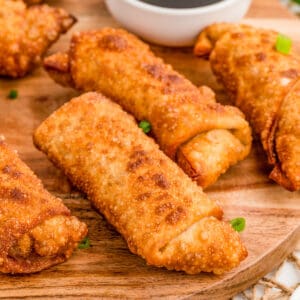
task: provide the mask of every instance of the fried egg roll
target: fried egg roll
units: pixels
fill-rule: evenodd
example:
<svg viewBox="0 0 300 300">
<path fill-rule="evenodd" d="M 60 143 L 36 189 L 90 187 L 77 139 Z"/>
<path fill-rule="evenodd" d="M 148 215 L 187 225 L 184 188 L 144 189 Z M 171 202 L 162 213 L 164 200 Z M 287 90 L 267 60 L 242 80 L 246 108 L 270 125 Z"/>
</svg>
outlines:
<svg viewBox="0 0 300 300">
<path fill-rule="evenodd" d="M 0 143 L 0 272 L 5 273 L 17 274 L 37 272 L 54 265 L 63 262 L 70 257 L 77 245 L 87 233 L 87 229 L 86 225 L 73 216 L 60 199 L 53 196 L 45 190 L 41 182 L 25 164 L 20 159 L 14 151 L 13 152 L 1 138 Z"/>
<path fill-rule="evenodd" d="M 74 185 L 86 193 L 90 201 L 123 236 L 130 250 L 144 258 L 148 264 L 173 270 L 182 270 L 190 274 L 194 274 L 203 271 L 220 274 L 238 265 L 248 255 L 239 236 L 228 223 L 221 221 L 222 211 L 216 203 L 210 200 L 194 182 L 171 160 L 162 152 L 152 138 L 147 137 L 136 124 L 134 118 L 122 110 L 120 106 L 97 93 L 87 93 L 66 103 L 43 122 L 34 133 L 34 144 L 44 152 L 53 163 L 62 169 Z"/>
<path fill-rule="evenodd" d="M 38 4 L 44 1 L 42 0 L 25 0 L 25 4 L 26 3 L 29 5 L 33 5 Z M 17 0 L 13 0 L 15 1 Z"/>
<path fill-rule="evenodd" d="M 300 190 L 300 55 L 292 49 L 287 55 L 276 50 L 279 35 L 276 31 L 260 29 L 245 25 L 223 24 L 215 24 L 208 27 L 201 33 L 195 46 L 195 54 L 200 56 L 210 54 L 209 59 L 213 70 L 217 77 L 223 84 L 234 102 L 245 114 L 255 131 L 259 136 L 269 162 L 274 167 L 269 177 L 290 191 Z"/>
<path fill-rule="evenodd" d="M 133 35 L 121 29 L 106 28 L 102 30 L 78 33 L 73 36 L 68 53 L 58 53 L 45 59 L 44 66 L 51 76 L 59 83 L 85 91 L 99 91 L 111 98 L 119 104 L 139 121 L 146 120 L 151 123 L 153 134 L 163 151 L 180 165 L 186 173 L 203 187 L 213 184 L 221 174 L 225 172 L 230 166 L 245 158 L 249 153 L 251 145 L 251 130 L 242 113 L 236 108 L 216 103 L 214 93 L 207 87 L 198 88 L 151 52 L 149 46 Z"/>
<path fill-rule="evenodd" d="M 23 77 L 37 65 L 39 64 L 43 55 L 51 45 L 59 38 L 60 34 L 64 33 L 75 23 L 75 18 L 62 9 L 49 7 L 48 5 L 35 5 L 27 8 L 24 2 L 20 0 L 10 1 L 12 0 L 0 0 L 0 76 L 5 76 L 15 78 Z"/>
</svg>

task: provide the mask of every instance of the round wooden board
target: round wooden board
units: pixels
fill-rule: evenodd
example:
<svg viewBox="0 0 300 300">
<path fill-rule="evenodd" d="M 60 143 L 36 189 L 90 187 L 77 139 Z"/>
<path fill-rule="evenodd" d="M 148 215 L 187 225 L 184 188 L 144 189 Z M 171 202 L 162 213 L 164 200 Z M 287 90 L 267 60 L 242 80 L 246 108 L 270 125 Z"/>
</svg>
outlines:
<svg viewBox="0 0 300 300">
<path fill-rule="evenodd" d="M 76 94 L 73 90 L 63 88 L 55 84 L 42 69 L 37 69 L 29 76 L 21 80 L 0 80 L 0 133 L 6 136 L 8 142 L 19 151 L 21 157 L 43 181 L 46 187 L 52 192 L 62 198 L 75 215 L 87 223 L 92 247 L 87 250 L 77 250 L 70 260 L 65 263 L 36 274 L 24 276 L 12 276 L 0 275 L 0 298 L 56 298 L 60 297 L 88 299 L 93 298 L 134 298 L 138 299 L 153 298 L 184 299 L 188 298 L 203 299 L 226 299 L 255 282 L 266 273 L 277 267 L 294 247 L 300 236 L 300 192 L 291 193 L 271 182 L 268 178 L 269 168 L 266 162 L 266 158 L 258 142 L 254 143 L 251 155 L 245 160 L 232 168 L 213 186 L 206 191 L 210 197 L 217 200 L 223 205 L 226 219 L 242 216 L 247 219 L 247 228 L 241 235 L 249 253 L 248 258 L 237 268 L 221 277 L 210 274 L 187 275 L 182 272 L 174 272 L 147 266 L 142 259 L 130 253 L 125 243 L 118 233 L 95 211 L 91 208 L 89 202 L 77 191 L 72 188 L 65 177 L 47 160 L 45 156 L 34 148 L 31 136 L 34 129 L 53 111 Z M 176 49 L 162 48 L 155 46 L 153 50 L 198 85 L 205 84 L 215 89 L 219 100 L 225 103 L 227 99 L 221 88 L 215 81 L 206 61 L 193 57 L 191 49 Z M 100 0 L 86 1 L 89 5 L 70 0 L 60 1 L 60 5 L 74 11 L 79 18 L 79 22 L 71 32 L 82 29 L 93 29 L 105 26 L 116 26 L 115 22 L 111 19 Z M 296 28 L 300 28 L 297 20 L 252 19 L 248 22 L 281 30 L 296 39 Z M 67 48 L 70 33 L 64 37 L 51 49 L 50 53 Z M 16 89 L 20 92 L 17 100 L 7 100 L 6 96 L 11 89 Z M 57 4 L 58 1 L 48 1 Z"/>
</svg>

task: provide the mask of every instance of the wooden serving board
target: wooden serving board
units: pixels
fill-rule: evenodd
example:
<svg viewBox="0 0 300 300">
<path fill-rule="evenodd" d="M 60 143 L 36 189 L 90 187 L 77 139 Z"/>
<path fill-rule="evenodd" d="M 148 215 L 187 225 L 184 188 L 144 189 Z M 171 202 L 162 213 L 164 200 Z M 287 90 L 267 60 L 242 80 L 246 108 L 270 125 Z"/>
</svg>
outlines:
<svg viewBox="0 0 300 300">
<path fill-rule="evenodd" d="M 53 82 L 41 68 L 21 80 L 0 80 L 0 133 L 6 136 L 8 142 L 18 150 L 21 157 L 43 181 L 46 187 L 53 193 L 62 198 L 73 213 L 88 224 L 92 248 L 85 250 L 77 250 L 69 261 L 39 273 L 27 276 L 12 276 L 0 275 L 0 298 L 38 298 L 47 299 L 60 297 L 85 299 L 98 298 L 134 298 L 139 299 L 167 297 L 169 299 L 226 299 L 249 286 L 265 274 L 278 266 L 293 248 L 300 238 L 300 193 L 287 191 L 270 181 L 267 176 L 270 170 L 266 162 L 266 158 L 258 142 L 254 143 L 252 152 L 247 159 L 230 169 L 217 183 L 207 190 L 210 197 L 223 203 L 226 219 L 242 216 L 247 219 L 247 228 L 242 234 L 242 238 L 249 252 L 248 258 L 237 268 L 222 276 L 203 274 L 193 276 L 178 272 L 147 266 L 143 260 L 129 252 L 123 239 L 90 205 L 86 199 L 68 183 L 67 179 L 47 160 L 45 156 L 34 148 L 31 137 L 34 129 L 52 112 L 76 94 L 73 90 L 60 87 Z M 206 61 L 193 57 L 191 49 L 172 49 L 155 46 L 153 50 L 196 84 L 205 84 L 215 89 L 221 102 L 226 102 L 226 96 L 215 80 Z M 48 3 L 66 8 L 78 17 L 79 22 L 71 31 L 100 28 L 104 26 L 117 26 L 116 22 L 110 17 L 101 0 L 80 1 L 72 0 L 53 1 Z M 249 15 L 253 18 L 246 21 L 258 26 L 271 27 L 290 35 L 300 44 L 300 37 L 297 33 L 300 22 L 294 19 L 273 0 L 265 0 L 269 13 L 274 9 L 269 19 L 254 18 L 256 13 L 261 15 L 262 11 L 261 1 L 256 0 Z M 48 53 L 67 48 L 70 33 L 60 40 Z M 11 89 L 16 89 L 20 92 L 17 100 L 9 100 L 5 97 Z"/>
</svg>

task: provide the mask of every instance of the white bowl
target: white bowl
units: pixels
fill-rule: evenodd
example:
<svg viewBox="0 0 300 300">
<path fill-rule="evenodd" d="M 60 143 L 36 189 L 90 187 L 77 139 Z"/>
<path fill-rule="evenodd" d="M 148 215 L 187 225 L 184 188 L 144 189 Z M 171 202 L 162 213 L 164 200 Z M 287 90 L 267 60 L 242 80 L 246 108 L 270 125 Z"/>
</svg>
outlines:
<svg viewBox="0 0 300 300">
<path fill-rule="evenodd" d="M 195 8 L 183 9 L 165 8 L 149 4 L 136 0 L 105 0 L 108 8 L 112 15 L 126 28 L 130 31 L 140 36 L 146 40 L 154 43 L 169 46 L 190 46 L 194 43 L 197 36 L 202 29 L 211 23 L 220 22 L 237 22 L 245 15 L 252 0 L 224 0 L 215 4 Z"/>
</svg>

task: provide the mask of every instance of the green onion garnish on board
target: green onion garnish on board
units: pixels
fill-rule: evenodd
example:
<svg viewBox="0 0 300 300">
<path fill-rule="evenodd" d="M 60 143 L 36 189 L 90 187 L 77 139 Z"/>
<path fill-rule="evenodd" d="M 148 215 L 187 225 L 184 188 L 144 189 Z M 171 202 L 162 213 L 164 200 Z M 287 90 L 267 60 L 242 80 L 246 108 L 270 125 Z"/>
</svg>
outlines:
<svg viewBox="0 0 300 300">
<path fill-rule="evenodd" d="M 78 249 L 86 249 L 90 248 L 90 239 L 87 237 L 85 237 L 78 245 Z"/>
<path fill-rule="evenodd" d="M 238 218 L 232 219 L 230 222 L 232 227 L 234 227 L 232 228 L 238 232 L 242 232 L 245 228 L 246 226 L 246 222 L 245 218 L 240 217 Z"/>
<path fill-rule="evenodd" d="M 7 98 L 11 99 L 12 100 L 16 99 L 18 96 L 18 91 L 14 89 L 12 89 L 11 91 L 10 89 L 9 95 L 8 93 Z"/>
</svg>

